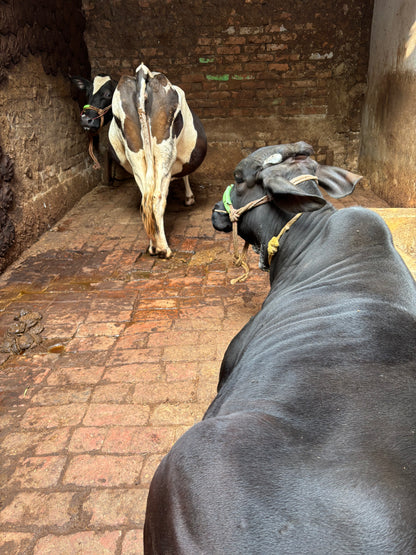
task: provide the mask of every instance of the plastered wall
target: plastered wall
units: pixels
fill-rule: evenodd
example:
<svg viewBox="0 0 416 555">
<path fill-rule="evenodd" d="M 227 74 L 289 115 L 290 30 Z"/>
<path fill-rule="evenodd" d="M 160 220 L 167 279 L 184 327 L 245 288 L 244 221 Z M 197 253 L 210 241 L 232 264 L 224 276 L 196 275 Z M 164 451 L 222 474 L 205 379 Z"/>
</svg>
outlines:
<svg viewBox="0 0 416 555">
<path fill-rule="evenodd" d="M 360 162 L 360 169 L 366 176 L 373 190 L 393 206 L 400 207 L 416 207 L 416 21 L 416 4 L 414 0 L 375 0 L 371 37 L 369 68 L 369 83 L 363 111 Z"/>
</svg>

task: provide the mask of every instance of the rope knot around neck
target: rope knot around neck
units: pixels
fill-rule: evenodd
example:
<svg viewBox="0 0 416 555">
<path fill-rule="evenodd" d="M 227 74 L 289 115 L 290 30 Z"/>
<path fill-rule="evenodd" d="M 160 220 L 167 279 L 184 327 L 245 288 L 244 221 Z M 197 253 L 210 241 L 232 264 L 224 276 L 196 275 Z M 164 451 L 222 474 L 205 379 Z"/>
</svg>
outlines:
<svg viewBox="0 0 416 555">
<path fill-rule="evenodd" d="M 98 108 L 89 104 L 83 106 L 81 113 L 82 116 L 86 110 L 91 110 L 96 112 L 97 116 L 90 119 L 95 120 L 100 118 L 100 124 L 99 131 L 103 127 L 104 123 L 104 117 L 106 113 L 110 110 L 112 106 L 111 104 L 105 108 Z M 90 156 L 94 163 L 93 166 L 94 169 L 100 169 L 101 166 L 93 151 L 93 136 L 98 132 L 92 133 L 90 132 L 89 140 L 89 144 L 88 151 Z"/>
<path fill-rule="evenodd" d="M 231 280 L 231 284 L 235 284 L 246 280 L 249 274 L 249 267 L 246 260 L 249 244 L 246 240 L 241 256 L 239 253 L 238 244 L 238 228 L 237 226 L 240 215 L 256 207 L 271 201 L 273 197 L 266 195 L 248 203 L 239 209 L 235 209 L 232 205 L 230 194 L 234 184 L 230 184 L 226 189 L 223 196 L 223 204 L 232 224 L 233 246 L 234 251 L 233 256 L 235 266 L 244 268 L 244 273 L 240 276 Z M 273 257 L 277 252 L 280 246 L 279 242 L 284 233 L 288 231 L 293 224 L 300 218 L 302 212 L 296 214 L 293 218 L 286 223 L 277 236 L 271 238 L 267 249 L 269 266 Z M 314 175 L 310 174 L 305 174 L 294 177 L 288 181 L 293 185 L 296 186 L 303 182 L 311 180 L 318 182 L 318 178 Z"/>
</svg>

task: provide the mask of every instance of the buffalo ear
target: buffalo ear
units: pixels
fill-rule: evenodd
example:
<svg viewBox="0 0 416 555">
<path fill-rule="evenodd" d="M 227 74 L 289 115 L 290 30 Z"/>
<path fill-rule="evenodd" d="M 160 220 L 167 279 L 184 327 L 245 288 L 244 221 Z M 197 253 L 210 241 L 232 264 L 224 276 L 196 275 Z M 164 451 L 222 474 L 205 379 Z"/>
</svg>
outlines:
<svg viewBox="0 0 416 555">
<path fill-rule="evenodd" d="M 356 185 L 362 178 L 362 176 L 341 168 L 330 166 L 318 165 L 316 172 L 316 175 L 319 181 L 319 185 L 331 196 L 335 198 L 342 198 L 352 193 Z"/>
<path fill-rule="evenodd" d="M 80 90 L 84 90 L 88 92 L 93 90 L 92 89 L 93 83 L 88 80 L 82 77 L 76 76 L 72 76 L 71 78 L 71 82 Z"/>
<path fill-rule="evenodd" d="M 272 197 L 277 207 L 289 212 L 309 212 L 318 210 L 327 204 L 326 200 L 321 196 L 316 184 L 308 185 L 308 182 L 303 183 L 296 186 L 292 184 L 287 180 L 279 175 L 277 171 L 273 171 L 274 167 L 272 166 L 262 171 L 260 175 L 266 193 Z"/>
</svg>

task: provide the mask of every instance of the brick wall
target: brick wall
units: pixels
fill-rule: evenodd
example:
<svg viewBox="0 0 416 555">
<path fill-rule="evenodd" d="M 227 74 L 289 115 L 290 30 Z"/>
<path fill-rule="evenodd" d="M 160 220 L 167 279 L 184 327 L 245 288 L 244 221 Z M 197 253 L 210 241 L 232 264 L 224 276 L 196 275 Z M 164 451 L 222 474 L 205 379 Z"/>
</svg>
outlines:
<svg viewBox="0 0 416 555">
<path fill-rule="evenodd" d="M 42 232 L 49 228 L 79 199 L 98 182 L 99 175 L 93 172 L 87 152 L 87 139 L 80 127 L 78 105 L 71 96 L 68 74 L 83 73 L 88 75 L 90 71 L 87 48 L 83 39 L 84 19 L 81 9 L 81 0 L 43 0 L 35 3 L 30 0 L 3 0 L 0 4 L 0 160 L 0 202 L 0 271 L 35 241 Z M 3 175 L 4 160 L 9 160 L 14 169 L 13 175 Z"/>
<path fill-rule="evenodd" d="M 152 69 L 165 72 L 170 79 L 184 89 L 191 106 L 202 118 L 207 128 L 210 148 L 207 161 L 201 169 L 222 178 L 232 174 L 232 166 L 250 150 L 263 145 L 302 139 L 311 141 L 322 159 L 353 167 L 357 164 L 361 107 L 365 89 L 372 7 L 372 1 L 362 0 L 269 1 L 265 0 L 197 0 L 190 2 L 179 0 L 118 0 L 108 1 L 84 0 L 83 5 L 87 23 L 85 35 L 93 74 L 107 72 L 117 79 L 124 73 L 132 73 L 141 60 Z"/>
</svg>

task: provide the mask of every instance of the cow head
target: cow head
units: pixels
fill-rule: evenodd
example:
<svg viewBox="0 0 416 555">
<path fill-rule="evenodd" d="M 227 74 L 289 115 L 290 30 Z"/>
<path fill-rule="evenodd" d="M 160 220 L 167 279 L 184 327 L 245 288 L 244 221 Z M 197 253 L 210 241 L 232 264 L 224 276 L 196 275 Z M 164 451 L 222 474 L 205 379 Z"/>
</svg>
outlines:
<svg viewBox="0 0 416 555">
<path fill-rule="evenodd" d="M 269 269 L 267 247 L 269 240 L 279 232 L 295 213 L 316 211 L 328 204 L 321 194 L 318 185 L 334 198 L 341 198 L 352 193 L 361 176 L 340 168 L 319 164 L 310 157 L 313 153 L 313 147 L 303 142 L 261 148 L 242 160 L 236 167 L 234 174 L 235 183 L 227 188 L 222 201 L 218 202 L 213 209 L 212 222 L 217 231 L 229 232 L 233 229 L 230 217 L 230 204 L 234 210 L 240 210 L 253 201 L 266 197 L 266 202 L 240 215 L 238 219 L 238 234 L 245 240 L 252 245 L 255 251 L 260 253 L 259 265 L 261 269 Z M 311 176 L 304 180 L 301 176 Z"/>
<path fill-rule="evenodd" d="M 96 76 L 92 82 L 81 77 L 71 77 L 72 83 L 80 90 L 85 91 L 87 101 L 81 113 L 80 122 L 83 129 L 89 131 L 96 132 L 104 125 L 110 122 L 112 117 L 111 105 L 114 91 L 117 83 L 107 75 L 101 74 Z"/>
</svg>

